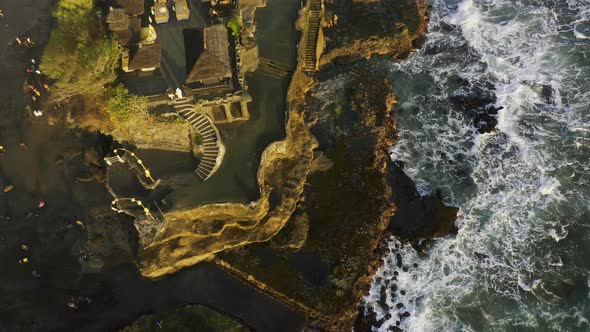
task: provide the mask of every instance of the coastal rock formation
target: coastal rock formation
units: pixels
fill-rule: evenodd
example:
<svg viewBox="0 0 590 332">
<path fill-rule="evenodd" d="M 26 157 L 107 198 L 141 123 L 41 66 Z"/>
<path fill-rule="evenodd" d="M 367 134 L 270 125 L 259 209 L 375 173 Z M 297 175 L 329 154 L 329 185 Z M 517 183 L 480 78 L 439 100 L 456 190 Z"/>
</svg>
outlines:
<svg viewBox="0 0 590 332">
<path fill-rule="evenodd" d="M 420 45 L 428 24 L 427 9 L 427 1 L 421 0 L 325 0 L 326 12 L 323 32 L 325 48 L 321 61 L 322 66 L 333 62 L 342 63 L 358 60 L 363 58 L 367 59 L 374 55 L 388 55 L 403 60 L 412 50 Z"/>
<path fill-rule="evenodd" d="M 373 254 L 395 210 L 391 188 L 387 182 L 387 149 L 395 140 L 395 125 L 389 113 L 396 101 L 391 92 L 391 86 L 383 75 L 364 68 L 359 68 L 369 75 L 351 75 L 339 89 L 330 89 L 330 99 L 322 99 L 323 89 L 332 87 L 332 82 L 319 82 L 308 92 L 306 119 L 313 134 L 317 137 L 322 157 L 331 161 L 309 175 L 303 194 L 304 199 L 298 202 L 298 212 L 290 219 L 285 231 L 301 223 L 301 216 L 305 215 L 309 225 L 309 232 L 305 243 L 294 253 L 284 253 L 274 250 L 263 245 L 244 248 L 238 251 L 222 253 L 217 260 L 246 280 L 257 280 L 256 285 L 275 296 L 303 311 L 320 326 L 334 330 L 349 329 L 357 314 L 356 308 L 372 272 Z M 271 257 L 264 260 L 256 259 L 263 253 L 263 257 Z"/>
</svg>

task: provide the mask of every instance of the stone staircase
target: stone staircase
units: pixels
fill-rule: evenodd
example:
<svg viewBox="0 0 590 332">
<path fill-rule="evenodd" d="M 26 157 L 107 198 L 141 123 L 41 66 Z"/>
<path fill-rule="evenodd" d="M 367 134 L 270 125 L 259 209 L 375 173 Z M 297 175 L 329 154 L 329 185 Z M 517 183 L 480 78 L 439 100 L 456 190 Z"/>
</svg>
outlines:
<svg viewBox="0 0 590 332">
<path fill-rule="evenodd" d="M 305 47 L 304 70 L 308 72 L 315 72 L 316 70 L 317 57 L 316 56 L 316 50 L 318 37 L 321 21 L 321 0 L 309 0 L 309 7 L 307 25 L 307 34 L 305 42 Z"/>
<path fill-rule="evenodd" d="M 217 170 L 217 161 L 220 151 L 219 141 L 215 127 L 213 123 L 209 117 L 202 113 L 196 112 L 191 100 L 191 99 L 184 98 L 175 100 L 174 105 L 179 115 L 185 119 L 195 128 L 202 138 L 202 157 L 195 171 L 201 180 L 206 180 Z"/>
<path fill-rule="evenodd" d="M 281 63 L 265 58 L 260 57 L 259 60 L 258 72 L 268 77 L 280 79 L 284 78 L 288 78 L 292 76 L 293 72 L 291 67 L 285 64 Z"/>
</svg>

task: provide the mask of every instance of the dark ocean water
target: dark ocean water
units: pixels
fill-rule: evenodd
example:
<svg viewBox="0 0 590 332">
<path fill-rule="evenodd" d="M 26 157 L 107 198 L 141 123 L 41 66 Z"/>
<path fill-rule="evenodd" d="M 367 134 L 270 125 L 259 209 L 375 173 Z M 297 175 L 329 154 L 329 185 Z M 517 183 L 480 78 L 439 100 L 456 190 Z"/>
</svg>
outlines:
<svg viewBox="0 0 590 332">
<path fill-rule="evenodd" d="M 590 0 L 433 0 L 430 27 L 425 45 L 404 62 L 387 64 L 398 100 L 399 142 L 390 152 L 394 161 L 403 161 L 406 173 L 415 180 L 421 193 L 428 194 L 440 189 L 448 204 L 461 208 L 457 219 L 459 234 L 436 240 L 427 256 L 420 256 L 408 245 L 395 252 L 396 239 L 391 240 L 391 253 L 377 274 L 365 304 L 385 320 L 376 330 L 385 331 L 393 325 L 411 331 L 590 331 L 590 73 Z M 477 130 L 480 115 L 498 109 L 496 130 L 485 134 Z M 400 257 L 407 271 L 396 266 Z"/>
</svg>

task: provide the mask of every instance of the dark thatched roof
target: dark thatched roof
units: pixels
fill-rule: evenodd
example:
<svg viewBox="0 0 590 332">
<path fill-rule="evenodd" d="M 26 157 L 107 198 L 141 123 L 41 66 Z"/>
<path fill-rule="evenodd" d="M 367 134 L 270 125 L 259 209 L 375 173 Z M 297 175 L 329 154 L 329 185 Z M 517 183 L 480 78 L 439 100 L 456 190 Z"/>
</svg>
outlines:
<svg viewBox="0 0 590 332">
<path fill-rule="evenodd" d="M 122 31 L 116 31 L 115 33 L 117 37 L 119 44 L 123 46 L 135 44 L 139 42 L 140 40 L 141 22 L 141 18 L 134 17 L 129 19 L 128 28 Z"/>
<path fill-rule="evenodd" d="M 227 28 L 222 24 L 212 26 L 208 27 L 203 30 L 203 48 L 193 67 L 187 76 L 186 83 L 192 83 L 202 81 L 207 81 L 211 79 L 218 79 L 232 76 L 229 55 L 229 46 Z"/>
<path fill-rule="evenodd" d="M 229 68 L 218 60 L 212 53 L 207 50 L 203 50 L 196 62 L 193 68 L 187 77 L 186 80 L 187 83 L 192 83 L 200 81 L 207 81 L 211 79 L 218 79 L 226 77 L 231 77 L 231 72 Z"/>
<path fill-rule="evenodd" d="M 144 0 L 114 0 L 113 3 L 118 7 L 124 8 L 125 12 L 129 15 L 132 16 L 142 15 L 144 12 Z"/>
<path fill-rule="evenodd" d="M 129 70 L 135 70 L 151 68 L 160 66 L 161 58 L 161 47 L 159 43 L 152 44 L 140 46 L 140 45 L 135 46 L 130 49 L 129 60 L 129 64 L 128 66 Z"/>
</svg>

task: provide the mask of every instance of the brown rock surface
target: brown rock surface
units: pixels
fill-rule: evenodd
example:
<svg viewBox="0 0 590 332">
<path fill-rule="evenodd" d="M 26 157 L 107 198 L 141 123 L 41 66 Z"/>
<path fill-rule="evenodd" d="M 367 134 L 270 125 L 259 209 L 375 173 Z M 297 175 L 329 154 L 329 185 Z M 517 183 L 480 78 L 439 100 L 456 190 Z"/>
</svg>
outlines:
<svg viewBox="0 0 590 332">
<path fill-rule="evenodd" d="M 427 12 L 427 2 L 423 0 L 333 0 L 325 0 L 326 12 L 324 33 L 325 43 L 324 55 L 321 60 L 322 65 L 335 61 L 344 62 L 363 58 L 367 59 L 374 55 L 390 55 L 398 59 L 403 59 L 409 54 L 411 50 L 419 46 L 421 40 L 427 28 L 428 21 Z"/>
<path fill-rule="evenodd" d="M 389 113 L 395 101 L 391 92 L 391 87 L 382 74 L 370 71 L 369 75 L 352 75 L 342 88 L 332 92 L 331 97 L 335 102 L 325 102 L 313 96 L 322 86 L 322 82 L 311 90 L 308 99 L 307 121 L 319 142 L 319 149 L 332 164 L 330 168 L 322 168 L 309 176 L 303 194 L 305 199 L 298 202 L 297 213 L 288 223 L 300 223 L 300 215 L 305 214 L 309 221 L 309 233 L 303 246 L 295 253 L 285 253 L 273 250 L 272 245 L 254 245 L 235 251 L 220 254 L 218 261 L 245 280 L 254 279 L 256 285 L 288 303 L 302 310 L 322 327 L 332 330 L 350 330 L 357 313 L 357 308 L 378 257 L 373 255 L 395 210 L 391 188 L 387 182 L 387 148 L 395 142 L 395 125 Z M 330 109 L 341 109 L 336 116 Z"/>
</svg>

